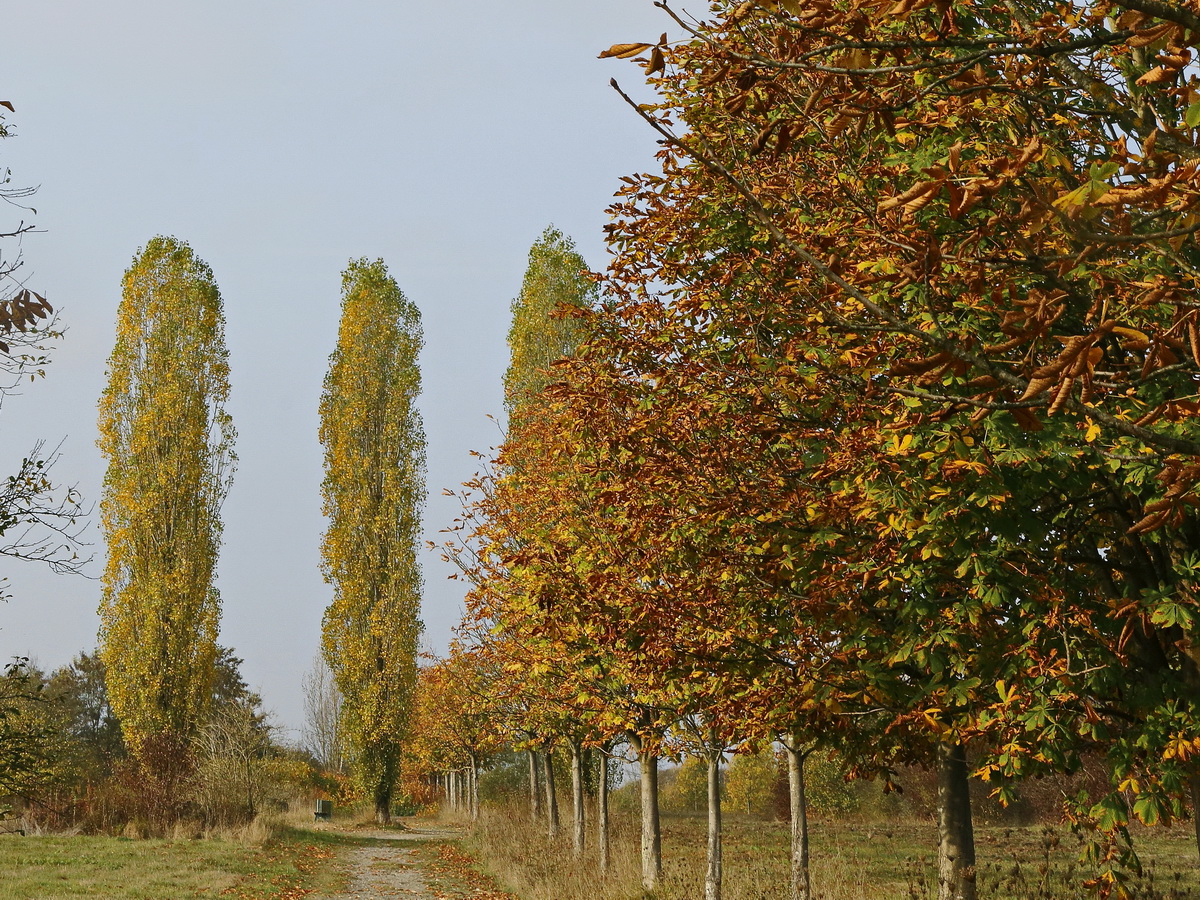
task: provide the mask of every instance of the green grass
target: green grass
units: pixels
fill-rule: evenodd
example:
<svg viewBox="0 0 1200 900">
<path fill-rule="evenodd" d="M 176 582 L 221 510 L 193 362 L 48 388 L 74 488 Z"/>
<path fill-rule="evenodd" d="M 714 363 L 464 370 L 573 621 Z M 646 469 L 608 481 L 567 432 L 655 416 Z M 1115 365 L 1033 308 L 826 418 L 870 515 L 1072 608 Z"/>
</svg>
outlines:
<svg viewBox="0 0 1200 900">
<path fill-rule="evenodd" d="M 637 831 L 631 818 L 615 821 L 613 872 L 608 878 L 599 878 L 593 851 L 576 863 L 566 842 L 552 844 L 543 837 L 541 823 L 531 829 L 522 810 L 491 813 L 469 837 L 465 844 L 502 886 L 524 900 L 629 900 L 641 897 Z M 875 825 L 816 822 L 812 829 L 812 883 L 816 900 L 931 900 L 936 897 L 936 829 L 932 824 L 906 823 Z M 1079 862 L 1079 840 L 1065 828 L 980 827 L 976 830 L 980 896 L 995 900 L 1089 900 L 1094 896 L 1082 885 L 1090 874 Z M 724 841 L 724 900 L 762 900 L 783 896 L 787 882 L 789 829 L 785 823 L 733 819 L 726 822 Z M 1138 900 L 1200 900 L 1200 866 L 1190 822 L 1171 829 L 1143 829 L 1134 834 L 1145 871 L 1129 885 Z M 657 900 L 688 900 L 703 895 L 705 822 L 700 818 L 670 817 L 663 820 L 663 876 Z"/>
<path fill-rule="evenodd" d="M 293 900 L 314 889 L 333 887 L 340 877 L 334 858 L 339 845 L 348 842 L 340 835 L 290 829 L 258 846 L 231 840 L 207 839 L 189 840 L 133 839 L 96 836 L 0 836 L 0 900 L 53 900 L 88 897 L 110 900 L 169 900 L 226 897 L 242 900 Z"/>
</svg>

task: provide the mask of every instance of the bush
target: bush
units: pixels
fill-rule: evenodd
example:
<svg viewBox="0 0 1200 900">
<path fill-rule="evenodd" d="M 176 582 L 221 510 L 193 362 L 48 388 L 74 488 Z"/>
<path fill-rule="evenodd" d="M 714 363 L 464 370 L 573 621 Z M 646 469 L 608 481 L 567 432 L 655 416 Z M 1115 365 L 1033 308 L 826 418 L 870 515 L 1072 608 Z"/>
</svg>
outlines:
<svg viewBox="0 0 1200 900">
<path fill-rule="evenodd" d="M 769 747 L 755 753 L 740 753 L 735 755 L 728 768 L 725 785 L 725 796 L 729 811 L 761 818 L 772 818 L 775 813 L 774 806 L 775 786 L 780 774 L 780 768 L 774 750 Z"/>
<path fill-rule="evenodd" d="M 212 719 L 203 731 L 199 744 L 196 777 L 197 798 L 203 811 L 205 821 L 210 825 L 225 825 L 251 821 L 261 809 L 272 784 L 271 772 L 267 762 L 269 747 L 269 732 L 250 708 L 240 705 L 230 705 L 216 710 Z"/>
</svg>

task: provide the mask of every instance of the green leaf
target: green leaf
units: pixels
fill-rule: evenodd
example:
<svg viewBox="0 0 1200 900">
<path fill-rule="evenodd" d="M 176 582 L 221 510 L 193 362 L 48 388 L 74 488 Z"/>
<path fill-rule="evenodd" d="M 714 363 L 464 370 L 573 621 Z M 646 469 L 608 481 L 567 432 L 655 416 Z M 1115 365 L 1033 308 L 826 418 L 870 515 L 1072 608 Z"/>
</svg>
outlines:
<svg viewBox="0 0 1200 900">
<path fill-rule="evenodd" d="M 1196 128 L 1200 123 L 1200 100 L 1188 106 L 1184 116 L 1184 121 L 1189 128 Z"/>
</svg>

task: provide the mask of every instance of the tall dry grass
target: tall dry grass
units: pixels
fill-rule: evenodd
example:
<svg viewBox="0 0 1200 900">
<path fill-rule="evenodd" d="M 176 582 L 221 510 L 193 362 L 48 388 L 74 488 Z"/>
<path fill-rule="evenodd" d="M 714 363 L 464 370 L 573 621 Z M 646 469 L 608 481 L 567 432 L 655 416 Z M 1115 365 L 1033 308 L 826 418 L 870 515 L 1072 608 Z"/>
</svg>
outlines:
<svg viewBox="0 0 1200 900">
<path fill-rule="evenodd" d="M 640 883 L 639 834 L 632 816 L 613 817 L 613 868 L 601 876 L 594 845 L 579 861 L 574 858 L 567 832 L 553 842 L 545 836 L 542 822 L 531 823 L 526 808 L 507 807 L 487 809 L 466 837 L 466 846 L 501 887 L 524 900 L 632 900 L 644 897 Z M 812 883 L 815 900 L 934 900 L 936 896 L 936 827 L 929 822 L 849 823 L 828 821 L 814 823 L 812 839 Z M 995 900 L 1089 900 L 1094 896 L 1083 884 L 1088 874 L 1079 861 L 1080 841 L 1065 828 L 988 826 L 977 828 L 980 895 Z M 789 829 L 786 824 L 733 817 L 727 821 L 724 836 L 724 900 L 760 900 L 787 895 Z M 1200 900 L 1200 873 L 1189 822 L 1176 829 L 1142 829 L 1135 837 L 1145 864 L 1143 876 L 1130 881 L 1131 895 L 1139 900 Z M 663 876 L 654 900 L 692 900 L 704 896 L 705 822 L 700 818 L 671 816 L 663 819 Z"/>
<path fill-rule="evenodd" d="M 522 900 L 628 900 L 642 897 L 639 824 L 630 816 L 615 814 L 610 825 L 612 849 L 610 871 L 601 874 L 594 832 L 588 834 L 589 845 L 583 856 L 576 860 L 566 828 L 557 840 L 547 838 L 544 821 L 531 822 L 526 810 L 516 807 L 485 810 L 465 840 L 487 873 Z M 776 823 L 732 822 L 726 827 L 724 900 L 760 900 L 781 895 L 787 878 L 786 835 Z M 664 900 L 693 900 L 704 895 L 703 887 L 705 843 L 704 822 L 690 817 L 668 817 L 663 819 L 663 875 L 655 897 Z M 826 866 L 822 877 L 839 900 L 878 900 L 879 896 L 864 886 L 851 884 L 854 874 L 852 867 Z M 763 841 L 763 830 L 771 833 Z"/>
</svg>

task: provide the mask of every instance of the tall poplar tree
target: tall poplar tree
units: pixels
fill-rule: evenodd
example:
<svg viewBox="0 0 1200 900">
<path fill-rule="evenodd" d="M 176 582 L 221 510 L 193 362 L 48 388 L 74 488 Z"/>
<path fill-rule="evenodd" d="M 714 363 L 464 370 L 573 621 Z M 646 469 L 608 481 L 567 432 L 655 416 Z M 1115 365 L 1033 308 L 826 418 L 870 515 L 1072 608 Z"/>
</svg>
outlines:
<svg viewBox="0 0 1200 900">
<path fill-rule="evenodd" d="M 596 304 L 597 286 L 586 276 L 587 266 L 571 239 L 551 225 L 532 246 L 520 294 L 511 303 L 512 318 L 508 338 L 511 357 L 504 379 L 505 406 L 511 417 L 524 401 L 537 395 L 549 381 L 548 369 L 555 361 L 573 354 L 581 339 L 579 320 L 568 313 L 571 307 L 586 309 Z"/>
<path fill-rule="evenodd" d="M 421 386 L 417 358 L 423 342 L 419 310 L 402 293 L 382 262 L 352 261 L 343 274 L 342 316 L 337 347 L 331 357 L 320 406 L 320 438 L 325 450 L 324 511 L 330 522 L 322 547 L 323 573 L 334 588 L 334 600 L 325 615 L 323 649 L 343 697 L 343 729 L 355 775 L 374 800 L 377 821 L 389 822 L 392 795 L 413 705 L 422 579 L 415 552 L 425 488 L 425 436 L 415 401 Z"/>
<path fill-rule="evenodd" d="M 588 266 L 569 237 L 550 225 L 531 247 L 520 294 L 511 303 L 512 320 L 508 336 L 510 363 L 504 375 L 504 399 L 509 421 L 504 453 L 505 465 L 512 470 L 507 480 L 515 484 L 552 476 L 554 466 L 545 469 L 546 458 L 539 452 L 540 435 L 549 420 L 553 404 L 545 395 L 546 386 L 554 379 L 553 364 L 573 355 L 583 339 L 584 328 L 579 312 L 595 308 L 599 291 L 588 275 Z M 548 721 L 563 720 L 556 709 L 529 733 L 544 728 L 552 733 L 543 735 L 547 819 L 551 837 L 559 828 L 552 746 L 554 737 L 567 732 L 572 753 L 572 831 L 574 852 L 582 855 L 585 843 L 581 735 L 587 730 L 574 723 L 565 728 L 547 728 Z M 549 684 L 535 691 L 541 701 L 546 701 L 558 691 Z M 535 774 L 537 769 L 536 755 L 531 757 Z M 531 745 L 530 754 L 538 753 Z"/>
<path fill-rule="evenodd" d="M 109 380 L 99 404 L 99 445 L 108 462 L 100 511 L 108 549 L 101 607 L 101 647 L 111 702 L 133 754 L 154 770 L 186 749 L 208 716 L 215 668 L 220 602 L 214 580 L 221 535 L 220 508 L 230 485 L 235 462 L 233 424 L 225 409 L 230 388 L 221 298 L 210 269 L 183 241 L 161 236 L 151 239 L 124 275 L 115 346 L 108 362 Z"/>
</svg>

